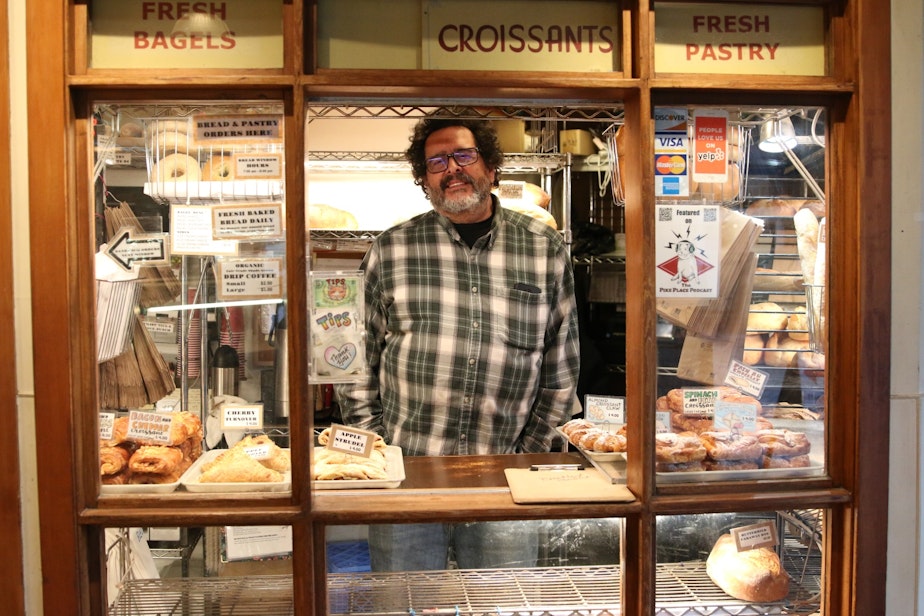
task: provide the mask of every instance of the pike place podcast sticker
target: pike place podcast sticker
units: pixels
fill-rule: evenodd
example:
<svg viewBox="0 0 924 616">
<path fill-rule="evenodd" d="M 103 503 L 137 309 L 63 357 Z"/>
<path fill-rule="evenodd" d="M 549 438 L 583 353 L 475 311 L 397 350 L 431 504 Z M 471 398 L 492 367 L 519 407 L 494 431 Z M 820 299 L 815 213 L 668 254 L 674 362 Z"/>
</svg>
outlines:
<svg viewBox="0 0 924 616">
<path fill-rule="evenodd" d="M 719 296 L 719 267 L 721 232 L 718 206 L 662 205 L 658 207 L 658 218 L 656 224 L 656 288 L 658 297 L 693 298 L 714 298 Z"/>
</svg>

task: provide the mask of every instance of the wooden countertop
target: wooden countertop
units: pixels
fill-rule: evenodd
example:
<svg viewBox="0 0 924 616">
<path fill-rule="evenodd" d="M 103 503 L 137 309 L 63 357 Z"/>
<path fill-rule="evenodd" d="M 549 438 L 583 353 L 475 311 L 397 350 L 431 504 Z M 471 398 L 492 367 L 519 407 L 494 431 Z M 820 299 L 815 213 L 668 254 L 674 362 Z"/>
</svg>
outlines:
<svg viewBox="0 0 924 616">
<path fill-rule="evenodd" d="M 346 517 L 371 522 L 427 521 L 438 518 L 447 521 L 507 519 L 541 519 L 587 517 L 603 517 L 626 514 L 641 509 L 637 501 L 626 503 L 574 503 L 522 505 L 513 502 L 504 472 L 504 468 L 528 468 L 534 464 L 582 464 L 592 469 L 580 454 L 571 452 L 477 456 L 436 456 L 404 457 L 406 478 L 398 489 L 352 489 L 317 491 L 313 493 L 312 512 L 315 517 L 328 522 L 337 522 Z"/>
</svg>

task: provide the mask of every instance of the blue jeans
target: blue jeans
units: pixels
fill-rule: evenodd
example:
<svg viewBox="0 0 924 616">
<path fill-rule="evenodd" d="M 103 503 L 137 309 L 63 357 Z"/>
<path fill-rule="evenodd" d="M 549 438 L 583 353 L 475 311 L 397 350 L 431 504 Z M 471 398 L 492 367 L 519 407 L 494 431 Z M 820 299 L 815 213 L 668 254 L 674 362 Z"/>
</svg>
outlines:
<svg viewBox="0 0 924 616">
<path fill-rule="evenodd" d="M 539 521 L 506 521 L 452 524 L 409 524 L 373 525 L 369 527 L 369 542 L 372 571 L 404 571 L 437 570 L 448 568 L 451 556 L 460 569 L 533 567 L 536 563 L 538 552 L 538 537 Z"/>
</svg>

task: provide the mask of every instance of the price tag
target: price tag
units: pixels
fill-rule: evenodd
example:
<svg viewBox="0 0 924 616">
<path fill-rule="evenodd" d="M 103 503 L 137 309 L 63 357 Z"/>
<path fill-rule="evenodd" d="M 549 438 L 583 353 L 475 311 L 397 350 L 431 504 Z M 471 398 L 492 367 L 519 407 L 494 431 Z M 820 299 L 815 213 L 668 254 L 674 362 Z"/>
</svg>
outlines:
<svg viewBox="0 0 924 616">
<path fill-rule="evenodd" d="M 128 424 L 127 435 L 128 440 L 145 441 L 168 444 L 171 442 L 171 427 L 174 415 L 154 412 L 136 411 L 130 411 Z"/>
<path fill-rule="evenodd" d="M 656 419 L 655 430 L 656 434 L 671 432 L 671 415 L 670 411 L 656 411 Z"/>
<path fill-rule="evenodd" d="M 620 425 L 625 424 L 625 397 L 619 397 L 586 395 L 585 398 L 585 418 L 589 421 L 596 423 L 603 423 Z"/>
<path fill-rule="evenodd" d="M 735 433 L 755 432 L 757 428 L 757 408 L 753 404 L 729 402 L 720 400 L 716 403 L 714 419 L 714 426 L 718 429 L 723 429 Z"/>
<path fill-rule="evenodd" d="M 375 433 L 354 428 L 349 428 L 345 426 L 334 424 L 331 428 L 329 441 L 326 445 L 326 449 L 368 458 L 371 456 L 377 436 Z"/>
<path fill-rule="evenodd" d="M 685 415 L 709 418 L 713 416 L 715 409 L 715 405 L 719 398 L 719 390 L 711 388 L 684 388 L 682 391 L 683 396 L 682 405 L 682 413 Z"/>
<path fill-rule="evenodd" d="M 99 434 L 100 440 L 107 441 L 112 438 L 113 429 L 113 425 L 116 417 L 115 413 L 107 412 L 101 412 L 99 415 Z"/>
<path fill-rule="evenodd" d="M 269 445 L 263 444 L 265 445 L 259 445 L 247 447 L 244 447 L 244 451 L 247 455 L 256 460 L 262 460 L 269 459 L 272 455 L 271 450 Z"/>
<path fill-rule="evenodd" d="M 755 524 L 734 528 L 730 532 L 736 543 L 738 551 L 742 551 L 764 547 L 771 548 L 778 544 L 778 538 L 775 524 L 769 520 Z"/>
<path fill-rule="evenodd" d="M 768 373 L 753 368 L 736 360 L 732 361 L 725 379 L 725 384 L 735 387 L 745 393 L 759 399 L 762 393 L 769 376 Z"/>
<path fill-rule="evenodd" d="M 263 404 L 237 404 L 225 403 L 221 405 L 221 426 L 222 430 L 260 430 L 263 426 Z"/>
</svg>

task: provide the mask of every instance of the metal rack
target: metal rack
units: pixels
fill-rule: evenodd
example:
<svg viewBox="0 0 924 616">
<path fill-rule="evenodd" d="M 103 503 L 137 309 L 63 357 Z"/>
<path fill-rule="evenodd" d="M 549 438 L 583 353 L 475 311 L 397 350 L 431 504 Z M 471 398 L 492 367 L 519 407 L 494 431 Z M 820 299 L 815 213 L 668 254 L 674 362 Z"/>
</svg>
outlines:
<svg viewBox="0 0 924 616">
<path fill-rule="evenodd" d="M 451 570 L 430 572 L 334 573 L 328 575 L 329 614 L 405 615 L 417 612 L 458 615 L 555 615 L 621 614 L 621 571 L 619 566 L 591 566 L 585 567 L 517 569 L 513 570 Z M 255 576 L 244 578 L 215 578 L 129 581 L 110 611 L 110 616 L 195 614 L 200 615 L 294 614 L 291 576 Z M 807 615 L 818 609 L 818 576 L 802 576 L 794 581 L 787 599 L 778 603 L 755 605 L 730 598 L 713 583 L 705 572 L 705 562 L 659 564 L 656 577 L 658 591 L 657 612 L 658 616 L 763 616 L 769 614 Z"/>
</svg>

